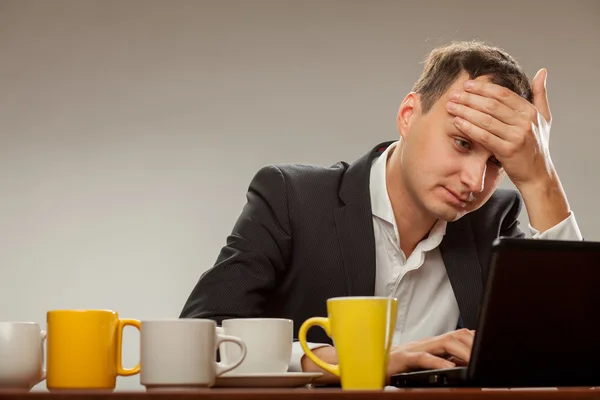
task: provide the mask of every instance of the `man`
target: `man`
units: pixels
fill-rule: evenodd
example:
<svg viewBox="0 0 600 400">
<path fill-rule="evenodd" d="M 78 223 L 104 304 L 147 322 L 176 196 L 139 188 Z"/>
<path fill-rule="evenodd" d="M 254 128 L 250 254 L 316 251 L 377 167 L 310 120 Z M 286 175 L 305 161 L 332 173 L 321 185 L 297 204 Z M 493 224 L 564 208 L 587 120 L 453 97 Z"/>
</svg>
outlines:
<svg viewBox="0 0 600 400">
<path fill-rule="evenodd" d="M 546 70 L 540 70 L 530 84 L 518 63 L 502 50 L 476 42 L 460 42 L 436 49 L 429 55 L 423 74 L 401 104 L 396 118 L 400 140 L 379 145 L 351 165 L 341 161 L 329 168 L 300 165 L 266 166 L 251 181 L 245 206 L 214 267 L 202 275 L 184 307 L 180 317 L 223 319 L 234 317 L 284 317 L 294 319 L 295 335 L 306 318 L 326 315 L 326 299 L 339 296 L 393 296 L 399 299 L 398 315 L 388 375 L 417 368 L 439 368 L 468 363 L 492 241 L 499 236 L 523 237 L 517 218 L 525 202 L 533 238 L 582 240 L 548 150 L 551 116 L 546 91 Z M 307 336 L 315 353 L 325 361 L 336 363 L 335 348 L 322 330 L 312 329 Z M 290 370 L 319 370 L 304 354 L 296 341 Z M 497 189 L 505 174 L 512 180 L 518 191 Z M 336 378 L 326 373 L 322 382 L 333 382 Z"/>
</svg>

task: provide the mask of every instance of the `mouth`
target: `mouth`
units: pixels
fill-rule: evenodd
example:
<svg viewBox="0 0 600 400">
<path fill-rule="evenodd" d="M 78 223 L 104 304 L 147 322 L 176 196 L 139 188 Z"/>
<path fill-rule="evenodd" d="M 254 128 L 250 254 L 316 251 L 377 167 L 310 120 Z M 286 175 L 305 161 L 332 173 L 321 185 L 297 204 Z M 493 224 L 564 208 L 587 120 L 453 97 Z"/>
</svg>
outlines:
<svg viewBox="0 0 600 400">
<path fill-rule="evenodd" d="M 465 196 L 461 196 L 453 191 L 445 187 L 444 188 L 444 189 L 447 195 L 447 199 L 453 204 L 458 206 L 462 208 L 466 207 L 472 200 L 470 197 Z"/>
</svg>

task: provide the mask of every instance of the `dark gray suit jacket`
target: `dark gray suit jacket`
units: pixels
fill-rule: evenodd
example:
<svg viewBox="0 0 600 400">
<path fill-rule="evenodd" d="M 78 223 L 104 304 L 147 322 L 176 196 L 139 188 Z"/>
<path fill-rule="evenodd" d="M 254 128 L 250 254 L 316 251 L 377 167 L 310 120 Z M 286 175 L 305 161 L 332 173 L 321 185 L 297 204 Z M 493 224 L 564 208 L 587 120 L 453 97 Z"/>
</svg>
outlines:
<svg viewBox="0 0 600 400">
<path fill-rule="evenodd" d="M 351 165 L 340 162 L 328 168 L 303 165 L 266 166 L 258 171 L 249 186 L 246 204 L 214 266 L 201 276 L 183 308 L 180 317 L 214 319 L 219 323 L 224 319 L 236 317 L 285 317 L 293 320 L 295 339 L 301 323 L 312 316 L 327 316 L 326 303 L 328 298 L 342 296 L 373 296 L 375 284 L 375 246 L 369 187 L 370 168 L 374 157 L 378 157 L 392 141 L 379 145 Z M 455 222 L 448 223 L 440 248 L 447 272 L 459 306 L 461 318 L 457 325 L 475 329 L 492 241 L 499 236 L 522 237 L 518 219 L 522 204 L 519 192 L 498 189 L 484 206 Z M 322 329 L 310 329 L 307 339 L 313 342 L 332 343 Z"/>
</svg>

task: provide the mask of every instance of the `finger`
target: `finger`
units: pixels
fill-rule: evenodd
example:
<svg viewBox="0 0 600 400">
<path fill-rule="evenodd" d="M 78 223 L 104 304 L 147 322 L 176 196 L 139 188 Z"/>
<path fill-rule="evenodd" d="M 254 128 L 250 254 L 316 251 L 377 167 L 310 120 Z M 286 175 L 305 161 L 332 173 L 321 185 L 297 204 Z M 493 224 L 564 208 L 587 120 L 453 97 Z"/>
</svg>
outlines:
<svg viewBox="0 0 600 400">
<path fill-rule="evenodd" d="M 471 348 L 461 341 L 452 336 L 447 339 L 443 341 L 443 347 L 446 353 L 451 356 L 457 357 L 467 362 L 470 360 Z"/>
<path fill-rule="evenodd" d="M 457 357 L 452 356 L 452 357 L 447 358 L 448 361 L 452 362 L 457 366 L 468 366 L 468 362 L 465 361 Z"/>
<path fill-rule="evenodd" d="M 529 115 L 529 111 L 532 105 L 528 101 L 506 87 L 489 82 L 477 80 L 468 80 L 464 83 L 464 87 L 467 92 L 494 99 L 505 105 L 511 109 L 522 114 Z"/>
<path fill-rule="evenodd" d="M 479 127 L 460 117 L 455 117 L 453 122 L 457 129 L 474 141 L 480 144 L 494 154 L 506 154 L 506 147 L 508 142 L 493 134 Z"/>
<path fill-rule="evenodd" d="M 548 101 L 546 84 L 547 76 L 547 69 L 540 69 L 532 81 L 533 100 L 533 104 L 549 124 L 551 121 L 551 114 Z"/>
<path fill-rule="evenodd" d="M 426 341 L 416 344 L 412 346 L 412 352 L 425 352 L 433 355 L 447 358 L 452 357 L 457 357 L 466 361 L 470 360 L 471 347 L 464 343 L 454 336 L 459 336 L 459 334 L 466 335 L 471 333 L 459 331 L 453 331 L 443 335 L 431 338 Z"/>
<path fill-rule="evenodd" d="M 474 337 L 474 331 L 466 329 L 462 329 L 452 333 L 455 338 L 463 343 L 471 349 L 473 347 Z"/>
<path fill-rule="evenodd" d="M 449 100 L 455 103 L 462 104 L 472 109 L 477 110 L 485 114 L 489 115 L 506 124 L 515 125 L 523 118 L 523 115 L 510 108 L 496 99 L 479 95 L 478 94 L 455 90 L 449 94 Z"/>
<path fill-rule="evenodd" d="M 408 370 L 421 369 L 434 369 L 451 368 L 457 366 L 452 362 L 447 360 L 436 356 L 427 352 L 410 352 L 405 355 L 405 365 Z"/>
<path fill-rule="evenodd" d="M 490 115 L 477 110 L 465 105 L 452 102 L 447 102 L 447 109 L 450 114 L 460 117 L 481 128 L 505 140 L 512 140 L 512 130 L 509 125 L 502 122 Z"/>
</svg>

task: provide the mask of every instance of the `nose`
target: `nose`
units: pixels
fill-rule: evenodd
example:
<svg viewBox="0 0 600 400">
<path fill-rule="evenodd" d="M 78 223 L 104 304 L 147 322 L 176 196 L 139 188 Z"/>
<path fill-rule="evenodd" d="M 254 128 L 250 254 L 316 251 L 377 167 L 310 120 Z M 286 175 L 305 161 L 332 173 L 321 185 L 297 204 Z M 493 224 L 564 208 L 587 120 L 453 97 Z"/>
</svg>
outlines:
<svg viewBox="0 0 600 400">
<path fill-rule="evenodd" d="M 466 161 L 462 169 L 460 178 L 463 185 L 472 193 L 479 193 L 484 190 L 485 178 L 487 166 L 487 159 L 483 160 L 473 157 Z"/>
</svg>

